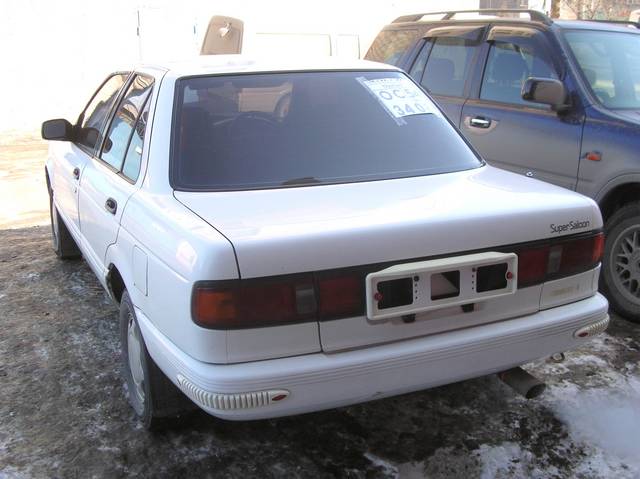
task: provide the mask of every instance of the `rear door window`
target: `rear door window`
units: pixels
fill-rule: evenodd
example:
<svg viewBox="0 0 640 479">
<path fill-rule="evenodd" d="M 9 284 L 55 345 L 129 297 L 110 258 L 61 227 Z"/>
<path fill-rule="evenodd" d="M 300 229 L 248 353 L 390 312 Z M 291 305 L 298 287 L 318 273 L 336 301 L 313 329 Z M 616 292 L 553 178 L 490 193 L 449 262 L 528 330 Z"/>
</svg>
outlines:
<svg viewBox="0 0 640 479">
<path fill-rule="evenodd" d="M 365 57 L 367 60 L 390 64 L 394 65 L 398 65 L 401 59 L 407 51 L 413 44 L 418 37 L 418 31 L 413 29 L 405 30 L 385 30 L 380 32 L 372 44 Z"/>
<path fill-rule="evenodd" d="M 105 140 L 102 148 L 101 159 L 117 171 L 121 171 L 126 154 L 133 134 L 142 109 L 153 84 L 152 78 L 141 75 L 137 75 L 130 84 L 112 120 Z"/>
<path fill-rule="evenodd" d="M 521 98 L 522 86 L 525 80 L 530 77 L 549 78 L 558 79 L 558 75 L 548 54 L 546 46 L 539 33 L 532 31 L 529 35 L 519 37 L 494 35 L 484 72 L 480 95 L 481 99 L 506 103 L 534 106 L 536 105 Z"/>
<path fill-rule="evenodd" d="M 464 96 L 465 83 L 470 72 L 477 47 L 477 43 L 466 38 L 447 36 L 432 39 L 433 44 L 424 71 L 421 83 L 430 93 L 437 95 L 460 97 Z"/>
<path fill-rule="evenodd" d="M 124 85 L 129 74 L 127 73 L 119 73 L 113 75 L 106 80 L 96 92 L 78 119 L 78 134 L 76 143 L 88 152 L 93 155 L 97 147 L 101 142 L 105 125 L 109 114 L 118 97 L 119 94 Z"/>
<path fill-rule="evenodd" d="M 137 181 L 139 175 L 143 150 L 143 146 L 150 106 L 150 102 L 148 98 L 145 102 L 145 106 L 136 123 L 127 151 L 122 169 L 122 174 L 133 182 Z"/>
</svg>

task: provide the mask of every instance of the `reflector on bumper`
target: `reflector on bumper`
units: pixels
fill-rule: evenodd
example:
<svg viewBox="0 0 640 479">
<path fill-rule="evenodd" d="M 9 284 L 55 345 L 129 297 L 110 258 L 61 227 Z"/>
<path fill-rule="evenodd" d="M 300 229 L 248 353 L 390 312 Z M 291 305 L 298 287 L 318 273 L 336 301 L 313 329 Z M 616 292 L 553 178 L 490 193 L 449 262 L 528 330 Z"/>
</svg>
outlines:
<svg viewBox="0 0 640 479">
<path fill-rule="evenodd" d="M 197 386 L 183 376 L 179 374 L 177 380 L 183 392 L 191 399 L 195 402 L 203 406 L 213 409 L 227 410 L 259 408 L 282 401 L 289 396 L 289 391 L 285 390 L 272 390 L 251 392 L 232 394 L 227 394 L 208 392 Z"/>
<path fill-rule="evenodd" d="M 606 330 L 608 326 L 611 318 L 607 315 L 606 317 L 602 319 L 595 323 L 583 327 L 579 329 L 574 332 L 574 338 L 585 339 L 594 336 L 598 335 Z"/>
</svg>

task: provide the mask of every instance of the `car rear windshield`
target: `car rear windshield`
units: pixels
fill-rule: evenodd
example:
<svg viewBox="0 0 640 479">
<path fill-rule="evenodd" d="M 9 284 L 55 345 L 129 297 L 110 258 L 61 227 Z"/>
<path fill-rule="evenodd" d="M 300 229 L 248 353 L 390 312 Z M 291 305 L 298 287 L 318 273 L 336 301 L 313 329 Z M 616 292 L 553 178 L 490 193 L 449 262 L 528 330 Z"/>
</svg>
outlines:
<svg viewBox="0 0 640 479">
<path fill-rule="evenodd" d="M 481 162 L 425 94 L 404 73 L 385 71 L 313 72 L 194 77 L 178 80 L 172 138 L 171 184 L 180 190 L 237 190 L 365 181 L 429 175 L 479 167 Z"/>
</svg>

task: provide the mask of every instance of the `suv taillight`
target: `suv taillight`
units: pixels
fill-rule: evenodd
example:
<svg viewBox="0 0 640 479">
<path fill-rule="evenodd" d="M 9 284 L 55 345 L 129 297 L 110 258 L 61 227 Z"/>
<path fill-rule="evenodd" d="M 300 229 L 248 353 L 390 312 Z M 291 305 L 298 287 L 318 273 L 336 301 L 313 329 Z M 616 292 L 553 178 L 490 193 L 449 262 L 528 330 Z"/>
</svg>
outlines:
<svg viewBox="0 0 640 479">
<path fill-rule="evenodd" d="M 566 240 L 557 240 L 543 246 L 535 246 L 516 250 L 518 257 L 518 287 L 520 288 L 540 283 L 554 278 L 572 275 L 593 268 L 600 262 L 604 247 L 604 236 L 602 232 L 591 236 Z"/>
</svg>

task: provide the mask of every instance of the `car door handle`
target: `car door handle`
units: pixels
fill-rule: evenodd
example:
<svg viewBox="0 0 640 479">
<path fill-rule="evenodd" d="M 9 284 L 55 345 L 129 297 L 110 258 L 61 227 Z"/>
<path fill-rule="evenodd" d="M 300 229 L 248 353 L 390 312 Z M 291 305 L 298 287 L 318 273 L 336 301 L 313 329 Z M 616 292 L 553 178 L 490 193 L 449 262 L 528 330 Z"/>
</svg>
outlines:
<svg viewBox="0 0 640 479">
<path fill-rule="evenodd" d="M 79 180 L 80 174 L 80 169 L 77 167 L 75 167 L 72 172 L 73 176 L 76 180 Z"/>
<path fill-rule="evenodd" d="M 108 198 L 105 203 L 105 209 L 112 214 L 116 215 L 117 207 L 117 202 L 112 198 Z"/>
<path fill-rule="evenodd" d="M 470 119 L 470 125 L 471 127 L 487 129 L 491 126 L 491 120 L 483 117 L 475 117 Z"/>
</svg>

